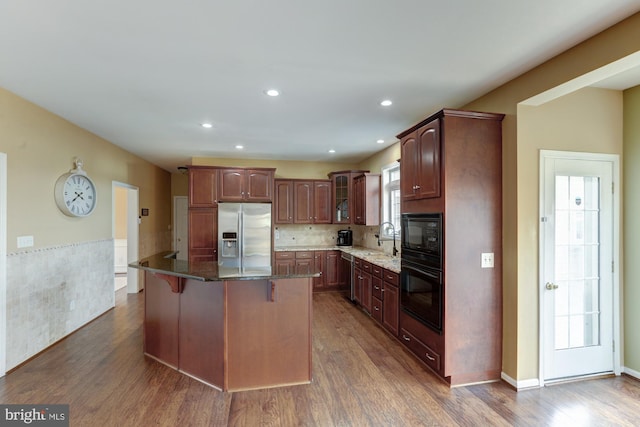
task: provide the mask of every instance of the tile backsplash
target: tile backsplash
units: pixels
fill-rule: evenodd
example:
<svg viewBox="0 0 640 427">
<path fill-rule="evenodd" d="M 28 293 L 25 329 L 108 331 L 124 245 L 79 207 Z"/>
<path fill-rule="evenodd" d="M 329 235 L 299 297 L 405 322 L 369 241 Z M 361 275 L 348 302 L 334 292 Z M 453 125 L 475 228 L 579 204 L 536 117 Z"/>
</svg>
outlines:
<svg viewBox="0 0 640 427">
<path fill-rule="evenodd" d="M 379 232 L 379 227 L 375 226 L 350 225 L 314 224 L 304 224 L 286 225 L 279 224 L 274 227 L 274 247 L 301 247 L 316 246 L 320 247 L 336 245 L 337 234 L 338 230 L 349 229 L 353 230 L 353 245 L 364 247 L 391 255 L 392 254 L 393 242 L 389 240 L 381 241 L 380 247 L 378 244 L 378 238 L 374 236 Z M 396 239 L 396 248 L 400 251 L 400 242 Z"/>
<path fill-rule="evenodd" d="M 287 224 L 283 225 L 282 224 L 274 226 L 274 247 L 317 246 L 332 246 L 336 244 L 337 234 L 338 230 L 351 228 L 342 225 L 322 224 L 299 224 L 291 225 Z M 354 239 L 356 234 L 354 230 Z"/>
</svg>

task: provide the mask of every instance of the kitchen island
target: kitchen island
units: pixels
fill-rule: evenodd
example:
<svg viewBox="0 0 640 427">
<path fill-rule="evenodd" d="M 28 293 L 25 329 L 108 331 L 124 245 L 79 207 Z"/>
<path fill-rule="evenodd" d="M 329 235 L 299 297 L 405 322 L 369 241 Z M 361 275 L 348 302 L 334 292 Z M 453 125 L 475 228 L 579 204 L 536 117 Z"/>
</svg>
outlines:
<svg viewBox="0 0 640 427">
<path fill-rule="evenodd" d="M 266 270 L 240 273 L 218 269 L 217 262 L 190 262 L 176 259 L 171 253 L 162 253 L 131 263 L 130 267 L 142 269 L 145 275 L 144 354 L 204 383 L 224 391 L 246 390 L 309 383 L 311 379 L 312 278 L 317 274 L 272 275 Z"/>
</svg>

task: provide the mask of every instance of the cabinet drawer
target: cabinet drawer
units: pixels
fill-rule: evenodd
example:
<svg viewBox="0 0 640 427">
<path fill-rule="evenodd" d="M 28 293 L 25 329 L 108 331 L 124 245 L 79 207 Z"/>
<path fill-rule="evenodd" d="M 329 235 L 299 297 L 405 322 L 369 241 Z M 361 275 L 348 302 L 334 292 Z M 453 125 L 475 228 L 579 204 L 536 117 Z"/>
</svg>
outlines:
<svg viewBox="0 0 640 427">
<path fill-rule="evenodd" d="M 383 274 L 384 281 L 389 284 L 393 285 L 397 287 L 399 286 L 399 276 L 397 273 L 384 269 Z"/>
<path fill-rule="evenodd" d="M 295 258 L 298 259 L 313 259 L 314 257 L 314 252 L 312 251 L 297 251 L 295 254 Z"/>
<path fill-rule="evenodd" d="M 383 310 L 382 301 L 378 298 L 374 296 L 372 299 L 372 303 L 371 314 L 372 316 L 377 322 L 382 323 L 383 314 Z"/>
<path fill-rule="evenodd" d="M 382 290 L 383 284 L 382 286 L 382 281 L 383 280 L 378 277 L 372 277 L 372 296 L 379 299 L 379 300 L 383 300 Z"/>
<path fill-rule="evenodd" d="M 383 268 L 377 265 L 373 264 L 371 264 L 372 274 L 374 276 L 383 278 Z"/>
<path fill-rule="evenodd" d="M 366 261 L 362 261 L 362 267 L 361 267 L 365 272 L 370 273 L 372 272 L 372 267 L 370 263 Z"/>
<path fill-rule="evenodd" d="M 295 252 L 285 252 L 277 251 L 279 252 L 275 252 L 275 259 L 279 260 L 283 260 L 294 259 L 295 257 Z"/>
<path fill-rule="evenodd" d="M 363 261 L 359 258 L 354 258 L 354 264 L 355 268 L 361 268 L 362 263 Z"/>
<path fill-rule="evenodd" d="M 400 337 L 403 343 L 420 359 L 430 367 L 436 371 L 441 372 L 441 359 L 440 355 L 403 328 L 400 330 Z"/>
</svg>

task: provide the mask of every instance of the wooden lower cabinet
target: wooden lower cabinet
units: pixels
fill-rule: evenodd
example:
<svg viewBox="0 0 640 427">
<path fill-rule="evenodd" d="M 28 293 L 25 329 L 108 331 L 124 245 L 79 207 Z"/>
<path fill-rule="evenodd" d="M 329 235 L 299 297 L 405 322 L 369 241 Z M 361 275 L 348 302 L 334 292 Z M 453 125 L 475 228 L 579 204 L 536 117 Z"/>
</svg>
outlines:
<svg viewBox="0 0 640 427">
<path fill-rule="evenodd" d="M 431 330 L 412 317 L 401 311 L 400 316 L 400 326 L 399 337 L 402 343 L 418 357 L 423 362 L 441 376 L 445 376 L 444 367 L 442 361 L 442 356 L 444 353 L 444 337 Z"/>
<path fill-rule="evenodd" d="M 318 251 L 276 251 L 274 257 L 275 274 L 281 275 L 286 274 L 303 274 L 320 273 L 319 277 L 313 279 L 313 288 L 314 292 L 343 290 L 347 287 L 346 277 L 342 272 L 341 252 L 337 250 L 322 250 Z"/>
<path fill-rule="evenodd" d="M 154 273 L 147 271 L 145 275 L 144 353 L 179 371 L 224 391 L 232 391 L 310 383 L 312 363 L 311 357 L 312 291 L 311 278 L 298 278 L 219 281 L 204 281 Z"/>
<path fill-rule="evenodd" d="M 354 289 L 355 301 L 379 323 L 393 335 L 397 337 L 399 330 L 399 274 L 358 258 L 355 259 Z"/>
<path fill-rule="evenodd" d="M 228 303 L 239 309 L 229 311 L 227 317 L 227 350 L 228 390 L 239 390 L 263 388 L 275 383 L 282 385 L 308 383 L 311 379 L 311 287 L 292 279 L 284 280 L 248 280 L 226 282 Z"/>
<path fill-rule="evenodd" d="M 395 336 L 398 336 L 399 328 L 399 300 L 400 296 L 399 285 L 399 274 L 385 269 L 384 269 L 382 270 L 383 280 L 383 299 L 382 297 L 383 307 L 382 324 L 387 330 Z"/>
<path fill-rule="evenodd" d="M 193 262 L 206 261 L 217 261 L 217 208 L 193 208 L 188 211 L 189 218 L 188 251 L 189 261 Z"/>
<path fill-rule="evenodd" d="M 185 281 L 180 296 L 179 338 L 178 343 L 180 366 L 180 371 L 200 379 L 209 384 L 223 384 L 224 378 L 224 336 L 222 328 L 211 328 L 211 325 L 220 325 L 224 320 L 224 305 L 223 282 L 214 282 L 206 284 L 193 280 Z"/>
<path fill-rule="evenodd" d="M 274 270 L 276 275 L 287 275 L 294 274 L 295 270 L 295 252 L 275 252 L 275 260 L 274 264 L 275 266 Z"/>
</svg>

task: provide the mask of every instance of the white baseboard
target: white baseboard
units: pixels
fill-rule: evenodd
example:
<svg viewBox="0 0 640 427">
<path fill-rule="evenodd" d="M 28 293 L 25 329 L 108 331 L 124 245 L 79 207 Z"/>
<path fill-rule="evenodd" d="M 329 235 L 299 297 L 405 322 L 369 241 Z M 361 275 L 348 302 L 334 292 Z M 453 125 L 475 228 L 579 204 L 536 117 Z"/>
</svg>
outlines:
<svg viewBox="0 0 640 427">
<path fill-rule="evenodd" d="M 640 380 L 640 372 L 624 366 L 622 372 L 628 375 Z"/>
<path fill-rule="evenodd" d="M 512 386 L 518 391 L 534 388 L 540 388 L 540 381 L 536 378 L 532 379 L 520 380 L 516 380 L 511 377 L 504 372 L 501 373 L 501 378 L 506 382 Z"/>
</svg>

